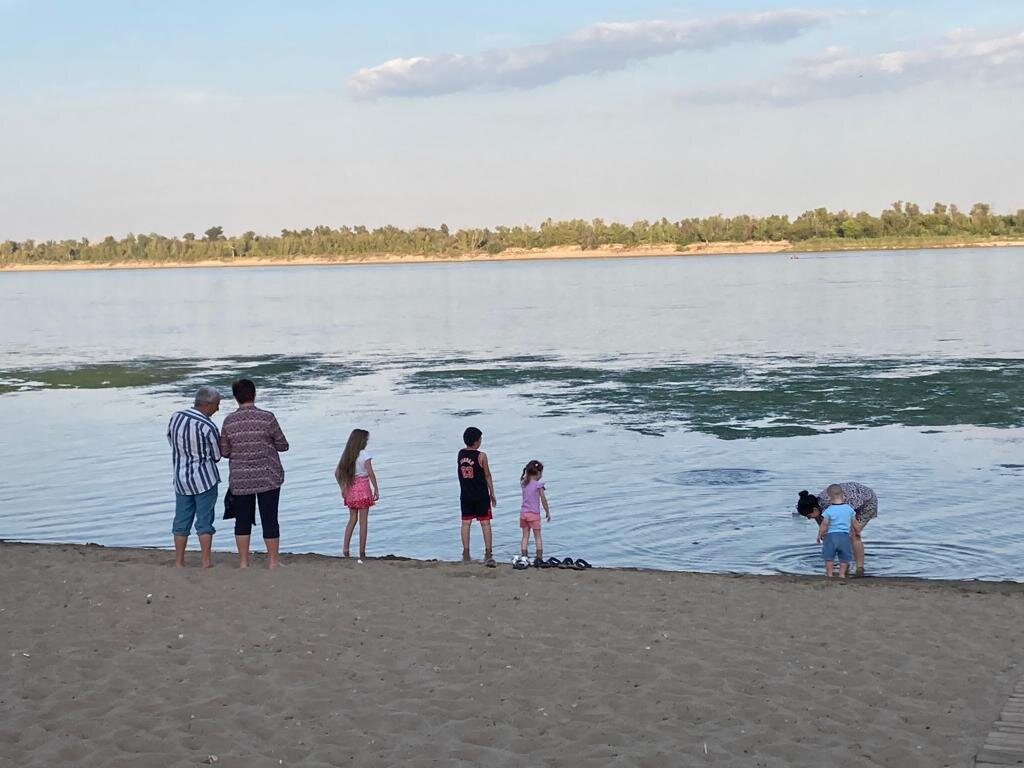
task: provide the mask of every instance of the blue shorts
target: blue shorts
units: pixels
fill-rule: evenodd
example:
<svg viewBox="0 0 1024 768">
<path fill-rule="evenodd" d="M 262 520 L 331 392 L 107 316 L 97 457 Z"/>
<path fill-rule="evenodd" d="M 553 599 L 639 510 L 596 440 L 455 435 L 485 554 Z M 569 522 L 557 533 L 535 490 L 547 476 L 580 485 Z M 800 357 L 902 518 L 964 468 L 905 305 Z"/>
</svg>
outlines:
<svg viewBox="0 0 1024 768">
<path fill-rule="evenodd" d="M 852 546 L 850 533 L 845 532 L 827 533 L 823 542 L 822 553 L 823 559 L 827 562 L 832 562 L 838 557 L 839 561 L 843 563 L 849 563 L 853 559 L 852 554 Z"/>
<path fill-rule="evenodd" d="M 188 536 L 194 521 L 197 534 L 212 534 L 216 532 L 213 524 L 218 491 L 218 484 L 214 484 L 210 489 L 197 495 L 188 495 L 176 494 L 176 500 L 174 520 L 172 526 L 172 533 L 176 536 Z"/>
</svg>

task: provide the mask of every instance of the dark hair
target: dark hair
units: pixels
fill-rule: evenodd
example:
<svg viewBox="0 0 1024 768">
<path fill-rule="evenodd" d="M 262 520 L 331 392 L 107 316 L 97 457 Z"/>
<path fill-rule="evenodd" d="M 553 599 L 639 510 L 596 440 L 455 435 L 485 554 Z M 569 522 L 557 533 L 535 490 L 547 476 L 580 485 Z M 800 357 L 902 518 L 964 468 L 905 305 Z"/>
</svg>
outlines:
<svg viewBox="0 0 1024 768">
<path fill-rule="evenodd" d="M 820 503 L 818 497 L 805 490 L 799 491 L 799 496 L 796 508 L 798 513 L 806 517 L 810 517 L 815 510 L 820 509 Z"/>
<path fill-rule="evenodd" d="M 542 474 L 544 468 L 542 463 L 538 460 L 531 460 L 524 467 L 521 477 L 521 485 L 525 487 L 530 477 Z"/>
<path fill-rule="evenodd" d="M 234 397 L 239 404 L 254 402 L 256 394 L 256 388 L 254 382 L 245 378 L 241 378 L 234 381 L 232 385 L 232 392 Z"/>
<path fill-rule="evenodd" d="M 463 434 L 463 439 L 466 446 L 469 446 L 481 440 L 482 436 L 481 430 L 475 427 L 468 427 Z"/>
<path fill-rule="evenodd" d="M 346 444 L 335 471 L 335 476 L 340 486 L 346 490 L 355 476 L 355 465 L 360 452 L 367 447 L 369 434 L 366 430 L 357 428 L 352 430 Z"/>
</svg>

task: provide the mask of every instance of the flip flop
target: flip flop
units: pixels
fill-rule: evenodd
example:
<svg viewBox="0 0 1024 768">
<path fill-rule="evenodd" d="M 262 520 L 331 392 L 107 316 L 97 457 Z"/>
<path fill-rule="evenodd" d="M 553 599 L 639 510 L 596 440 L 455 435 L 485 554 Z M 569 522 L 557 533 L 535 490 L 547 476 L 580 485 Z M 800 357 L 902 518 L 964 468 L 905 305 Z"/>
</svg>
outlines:
<svg viewBox="0 0 1024 768">
<path fill-rule="evenodd" d="M 591 564 L 585 560 L 580 558 L 575 561 L 575 565 L 577 569 L 586 569 L 593 568 Z"/>
</svg>

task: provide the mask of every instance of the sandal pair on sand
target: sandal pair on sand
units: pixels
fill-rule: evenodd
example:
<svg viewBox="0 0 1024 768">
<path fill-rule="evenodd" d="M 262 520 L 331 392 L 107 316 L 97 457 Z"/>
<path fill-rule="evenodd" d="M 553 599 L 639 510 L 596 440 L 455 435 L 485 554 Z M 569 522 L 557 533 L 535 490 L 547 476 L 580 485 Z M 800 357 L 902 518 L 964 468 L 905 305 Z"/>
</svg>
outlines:
<svg viewBox="0 0 1024 768">
<path fill-rule="evenodd" d="M 551 557 L 546 560 L 542 560 L 541 558 L 537 558 L 532 562 L 532 566 L 536 568 L 556 568 L 582 570 L 592 568 L 591 564 L 582 558 L 574 560 L 568 557 L 563 560 L 555 557 Z"/>
</svg>

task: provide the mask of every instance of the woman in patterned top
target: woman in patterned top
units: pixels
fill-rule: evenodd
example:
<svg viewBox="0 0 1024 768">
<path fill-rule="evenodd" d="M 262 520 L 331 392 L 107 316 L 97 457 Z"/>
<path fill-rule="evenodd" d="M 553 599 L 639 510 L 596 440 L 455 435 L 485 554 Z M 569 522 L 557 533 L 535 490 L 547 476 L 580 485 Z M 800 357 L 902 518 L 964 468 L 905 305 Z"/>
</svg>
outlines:
<svg viewBox="0 0 1024 768">
<path fill-rule="evenodd" d="M 871 488 L 856 482 L 837 483 L 847 503 L 855 509 L 856 516 L 850 531 L 856 567 L 855 576 L 864 576 L 864 546 L 862 536 L 863 529 L 878 513 L 878 502 L 876 494 Z M 828 508 L 832 503 L 826 490 L 816 496 L 805 490 L 800 492 L 797 504 L 797 510 L 799 514 L 820 524 L 823 510 Z"/>
<path fill-rule="evenodd" d="M 277 568 L 280 532 L 278 520 L 280 489 L 284 481 L 284 472 L 278 453 L 289 450 L 289 445 L 273 413 L 255 407 L 256 389 L 252 380 L 240 379 L 232 384 L 233 395 L 238 403 L 238 409 L 225 418 L 220 435 L 221 454 L 229 460 L 229 492 L 232 497 L 232 508 L 235 514 L 235 534 L 241 568 L 248 567 L 251 532 L 258 504 L 264 540 L 267 550 L 269 568 Z"/>
</svg>

